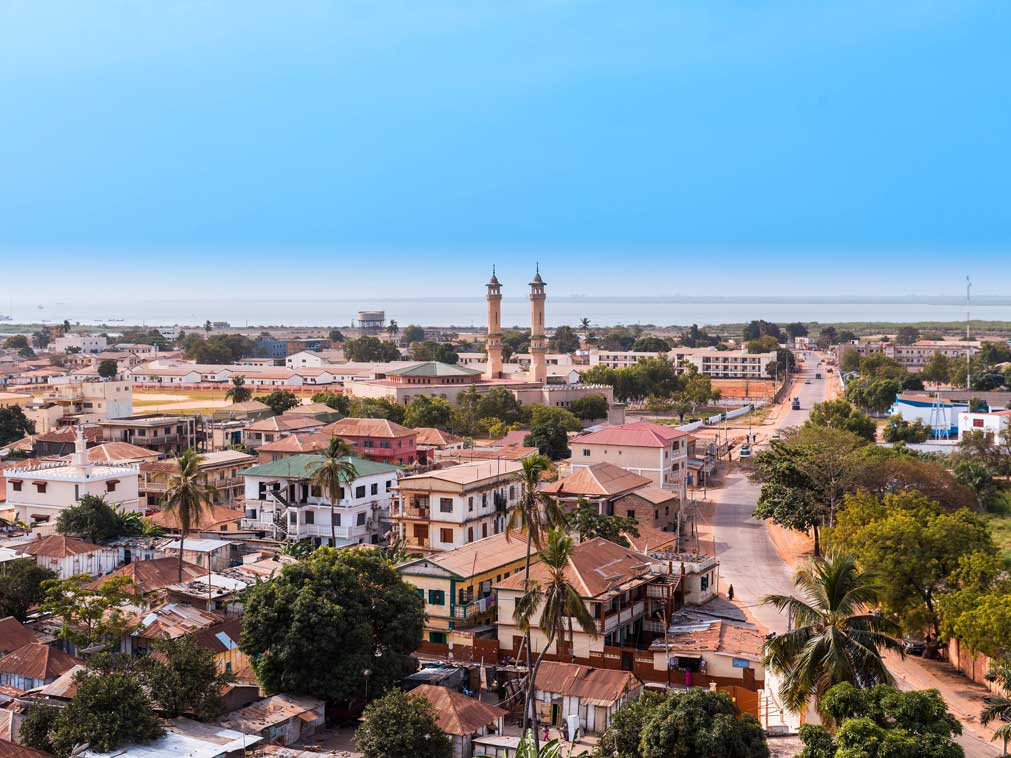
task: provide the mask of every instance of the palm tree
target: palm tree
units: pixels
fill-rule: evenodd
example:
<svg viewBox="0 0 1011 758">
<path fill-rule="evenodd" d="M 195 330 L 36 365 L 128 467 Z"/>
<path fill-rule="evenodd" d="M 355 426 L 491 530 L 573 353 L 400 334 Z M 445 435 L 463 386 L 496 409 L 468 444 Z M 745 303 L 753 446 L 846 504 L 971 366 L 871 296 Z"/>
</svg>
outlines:
<svg viewBox="0 0 1011 758">
<path fill-rule="evenodd" d="M 313 487 L 318 487 L 330 503 L 331 539 L 331 546 L 336 547 L 335 507 L 341 496 L 342 485 L 349 484 L 358 476 L 357 470 L 351 458 L 354 454 L 353 449 L 341 438 L 333 436 L 329 441 L 327 449 L 323 456 L 324 459 L 311 475 L 310 482 Z"/>
<path fill-rule="evenodd" d="M 867 609 L 878 602 L 878 588 L 875 575 L 859 571 L 851 555 L 831 554 L 826 557 L 814 559 L 796 571 L 794 581 L 802 596 L 770 595 L 762 601 L 791 616 L 794 629 L 766 642 L 764 664 L 783 677 L 780 693 L 784 706 L 799 712 L 813 695 L 818 702 L 830 687 L 844 681 L 861 687 L 893 682 L 881 657 L 881 648 L 902 653 L 901 644 L 892 636 L 898 625 Z"/>
<path fill-rule="evenodd" d="M 1005 723 L 996 730 L 991 740 L 1003 739 L 1002 755 L 1008 755 L 1007 748 L 1008 743 L 1011 738 L 1011 698 L 1007 694 L 984 698 L 985 707 L 980 715 L 980 721 L 985 726 L 998 719 Z M 1003 660 L 998 663 L 995 663 L 986 678 L 999 683 L 1003 693 L 1011 692 L 1011 661 Z"/>
<path fill-rule="evenodd" d="M 595 622 L 578 591 L 565 575 L 576 544 L 561 528 L 553 528 L 547 534 L 547 542 L 540 551 L 541 564 L 547 568 L 547 577 L 543 584 L 536 581 L 530 583 L 522 596 L 517 600 L 514 611 L 514 617 L 520 630 L 529 635 L 534 618 L 539 614 L 537 625 L 546 638 L 545 642 L 532 667 L 528 668 L 527 690 L 525 704 L 525 712 L 530 712 L 535 698 L 537 672 L 549 647 L 554 643 L 560 643 L 568 630 L 570 655 L 574 647 L 573 618 L 585 633 L 595 635 L 597 631 Z M 537 737 L 537 722 L 534 714 L 533 732 L 536 745 Z"/>
<path fill-rule="evenodd" d="M 170 479 L 162 501 L 162 507 L 165 512 L 175 515 L 179 525 L 180 536 L 179 547 L 178 579 L 181 583 L 183 576 L 183 556 L 184 542 L 194 526 L 199 525 L 201 516 L 210 510 L 210 503 L 217 499 L 218 495 L 216 488 L 206 482 L 206 478 L 200 471 L 201 456 L 191 448 L 187 448 L 177 456 L 176 461 L 179 470 Z"/>
<path fill-rule="evenodd" d="M 225 400 L 229 399 L 234 403 L 240 403 L 248 401 L 252 396 L 252 391 L 249 387 L 245 386 L 245 376 L 238 375 L 232 378 L 232 385 L 225 394 Z"/>
<path fill-rule="evenodd" d="M 509 541 L 514 531 L 524 531 L 527 536 L 527 541 L 524 571 L 524 592 L 528 592 L 532 549 L 535 545 L 539 551 L 542 544 L 545 529 L 564 522 L 564 517 L 557 502 L 552 498 L 538 489 L 542 476 L 552 469 L 552 462 L 546 455 L 537 454 L 523 460 L 519 478 L 522 490 L 520 501 L 510 511 L 506 526 L 506 540 Z M 528 671 L 531 665 L 530 642 L 530 633 L 528 629 L 525 633 L 526 660 Z M 529 715 L 529 702 L 523 712 L 523 730 L 527 730 Z"/>
<path fill-rule="evenodd" d="M 585 318 L 581 318 L 580 323 L 581 328 L 585 329 L 589 329 L 591 323 L 589 318 L 583 317 Z"/>
</svg>

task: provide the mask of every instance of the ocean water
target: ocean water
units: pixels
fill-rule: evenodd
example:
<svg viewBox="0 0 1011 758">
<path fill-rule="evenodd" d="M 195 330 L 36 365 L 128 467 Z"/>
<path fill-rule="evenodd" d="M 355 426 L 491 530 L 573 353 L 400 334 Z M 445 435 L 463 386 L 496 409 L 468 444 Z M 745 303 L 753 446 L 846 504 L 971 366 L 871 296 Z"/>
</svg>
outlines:
<svg viewBox="0 0 1011 758">
<path fill-rule="evenodd" d="M 62 322 L 65 318 L 73 323 L 119 325 L 198 325 L 207 320 L 228 322 L 233 326 L 348 326 L 357 318 L 357 310 L 384 310 L 388 319 L 395 319 L 401 327 L 411 324 L 434 326 L 480 327 L 486 323 L 486 304 L 482 298 L 444 298 L 421 299 L 373 298 L 330 300 L 225 300 L 204 301 L 180 300 L 122 301 L 112 298 L 102 301 L 13 303 L 13 323 Z M 921 302 L 911 299 L 895 302 L 862 299 L 803 302 L 779 298 L 754 299 L 549 297 L 546 306 L 546 322 L 549 326 L 578 325 L 582 318 L 588 318 L 592 325 L 651 324 L 659 326 L 734 323 L 763 318 L 770 321 L 869 322 L 963 321 L 966 316 L 966 304 L 927 298 Z M 503 298 L 502 322 L 505 327 L 530 325 L 530 302 L 524 298 Z M 972 319 L 1011 321 L 1011 300 L 971 305 Z"/>
</svg>

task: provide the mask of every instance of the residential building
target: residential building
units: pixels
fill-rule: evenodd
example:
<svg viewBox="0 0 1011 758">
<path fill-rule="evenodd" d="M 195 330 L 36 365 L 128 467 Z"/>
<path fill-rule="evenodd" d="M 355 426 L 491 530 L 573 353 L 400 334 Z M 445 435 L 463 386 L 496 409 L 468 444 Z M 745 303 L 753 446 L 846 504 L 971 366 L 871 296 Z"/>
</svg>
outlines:
<svg viewBox="0 0 1011 758">
<path fill-rule="evenodd" d="M 772 378 L 768 368 L 776 363 L 776 352 L 752 354 L 745 350 L 718 350 L 714 348 L 698 348 L 676 347 L 667 352 L 645 352 L 602 350 L 591 350 L 589 354 L 589 366 L 602 365 L 616 369 L 627 368 L 649 359 L 663 358 L 671 362 L 679 373 L 692 366 L 703 375 L 719 379 L 740 379 L 767 380 Z"/>
<path fill-rule="evenodd" d="M 425 427 L 417 427 L 413 430 L 417 433 L 416 442 L 416 448 L 419 462 L 423 464 L 434 462 L 436 453 L 440 451 L 455 450 L 462 450 L 465 442 L 463 438 L 435 428 Z"/>
<path fill-rule="evenodd" d="M 677 493 L 673 490 L 647 486 L 620 496 L 613 501 L 613 515 L 636 519 L 640 529 L 647 526 L 657 529 L 663 529 L 673 527 L 679 513 L 680 503 Z"/>
<path fill-rule="evenodd" d="M 178 603 L 168 603 L 152 609 L 137 609 L 134 620 L 137 625 L 130 634 L 120 639 L 121 652 L 132 654 L 142 654 L 150 652 L 158 640 L 177 639 L 186 636 L 195 635 L 204 630 L 218 628 L 227 622 L 223 617 L 194 607 Z"/>
<path fill-rule="evenodd" d="M 385 419 L 359 418 L 343 418 L 324 427 L 319 431 L 328 436 L 337 436 L 343 439 L 353 447 L 358 456 L 381 463 L 403 465 L 409 465 L 415 463 L 417 459 L 416 440 L 418 436 L 416 431 Z"/>
<path fill-rule="evenodd" d="M 516 533 L 508 536 L 503 532 L 454 549 L 436 553 L 398 565 L 397 571 L 407 582 L 414 586 L 425 603 L 425 638 L 432 643 L 446 643 L 448 632 L 493 623 L 497 615 L 496 597 L 492 587 L 517 572 L 522 571 L 527 556 L 527 540 L 524 534 Z M 536 562 L 536 549 L 531 559 Z"/>
<path fill-rule="evenodd" d="M 410 547 L 436 551 L 449 550 L 503 532 L 508 510 L 516 504 L 522 495 L 516 474 L 523 468 L 520 463 L 508 461 L 475 461 L 405 477 L 399 481 L 392 515 L 396 530 Z"/>
<path fill-rule="evenodd" d="M 632 672 L 597 668 L 571 663 L 544 660 L 538 670 L 535 685 L 537 713 L 540 723 L 549 724 L 565 731 L 570 717 L 576 716 L 583 734 L 602 734 L 608 727 L 613 714 L 626 702 L 638 698 L 644 686 Z"/>
<path fill-rule="evenodd" d="M 108 345 L 107 338 L 100 335 L 77 333 L 68 333 L 51 341 L 48 348 L 51 352 L 62 353 L 72 352 L 77 353 L 100 353 L 106 350 Z"/>
<path fill-rule="evenodd" d="M 173 756 L 182 756 L 186 758 L 244 758 L 263 741 L 259 736 L 246 734 L 214 724 L 207 724 L 184 718 L 177 718 L 163 723 L 166 732 L 148 743 L 120 745 L 110 752 L 102 753 L 88 749 L 81 752 L 81 758 L 169 758 Z"/>
<path fill-rule="evenodd" d="M 69 426 L 56 428 L 50 431 L 30 436 L 22 439 L 19 448 L 28 455 L 35 458 L 54 459 L 61 458 L 71 454 L 75 451 L 76 440 L 79 433 L 79 427 Z M 87 449 L 102 443 L 102 431 L 96 427 L 83 427 L 83 432 Z"/>
<path fill-rule="evenodd" d="M 51 385 L 49 389 L 25 407 L 25 413 L 35 424 L 37 433 L 47 432 L 57 427 L 128 417 L 133 413 L 132 386 L 130 381 L 96 381 L 69 382 L 65 384 Z"/>
<path fill-rule="evenodd" d="M 317 433 L 301 434 L 295 433 L 267 443 L 256 449 L 258 462 L 265 463 L 296 455 L 307 454 L 321 454 L 327 451 L 331 436 L 324 433 Z"/>
<path fill-rule="evenodd" d="M 243 531 L 241 523 L 244 512 L 236 508 L 207 504 L 196 517 L 191 520 L 190 533 L 195 536 L 203 536 L 217 539 L 224 535 L 233 534 Z M 169 510 L 161 510 L 149 516 L 152 524 L 161 528 L 172 534 L 179 534 L 181 527 L 178 514 Z"/>
<path fill-rule="evenodd" d="M 971 412 L 967 410 L 958 415 L 958 436 L 960 440 L 968 432 L 981 432 L 999 441 L 1008 429 L 1011 421 L 1011 410 L 994 411 L 985 413 L 981 412 Z"/>
<path fill-rule="evenodd" d="M 289 745 L 309 738 L 324 725 L 325 707 L 324 701 L 308 696 L 299 696 L 284 694 L 276 694 L 223 717 L 219 722 L 222 726 L 248 734 L 257 735 L 274 744 Z"/>
<path fill-rule="evenodd" d="M 192 563 L 209 571 L 222 572 L 233 565 L 233 551 L 236 543 L 224 540 L 207 538 L 188 538 L 182 541 L 178 540 L 169 542 L 161 547 L 165 553 L 171 556 L 178 556 L 181 549 L 183 561 Z"/>
<path fill-rule="evenodd" d="M 114 578 L 125 577 L 131 581 L 135 592 L 143 597 L 149 605 L 159 605 L 165 602 L 167 588 L 178 582 L 179 563 L 177 557 L 163 557 L 146 560 L 134 560 L 95 580 L 91 585 L 97 588 Z M 206 575 L 208 569 L 184 561 L 182 568 L 184 581 L 189 581 Z"/>
<path fill-rule="evenodd" d="M 173 416 L 157 414 L 141 414 L 115 419 L 104 420 L 97 423 L 103 429 L 103 436 L 106 441 L 122 441 L 153 450 L 166 457 L 177 455 L 187 448 L 197 448 L 200 441 L 195 418 L 191 416 Z"/>
<path fill-rule="evenodd" d="M 322 456 L 301 454 L 254 466 L 243 471 L 245 486 L 245 518 L 241 521 L 243 528 L 258 531 L 277 539 L 310 540 L 316 545 L 329 545 L 335 535 L 337 547 L 359 544 L 377 544 L 388 529 L 388 521 L 400 467 L 359 458 L 346 459 L 354 465 L 358 476 L 341 490 L 339 502 L 335 503 L 331 520 L 331 506 L 326 494 L 311 484 L 311 476 L 324 460 Z"/>
<path fill-rule="evenodd" d="M 576 437 L 569 443 L 572 453 L 571 466 L 574 471 L 598 463 L 607 462 L 651 480 L 654 486 L 678 492 L 682 502 L 686 499 L 688 451 L 690 437 L 688 433 L 666 425 L 649 422 L 637 422 L 615 426 L 609 426 Z"/>
<path fill-rule="evenodd" d="M 60 580 L 82 574 L 87 574 L 94 577 L 108 573 L 116 568 L 119 562 L 119 551 L 115 548 L 96 544 L 72 537 L 52 534 L 18 546 L 20 550 L 34 559 L 38 566 L 52 570 Z"/>
<path fill-rule="evenodd" d="M 327 364 L 321 353 L 316 352 L 309 350 L 303 350 L 287 356 L 285 359 L 285 366 L 290 369 L 310 367 L 321 367 Z"/>
<path fill-rule="evenodd" d="M 23 468 L 12 468 L 5 471 L 7 483 L 7 508 L 15 510 L 20 521 L 37 527 L 44 525 L 44 530 L 51 531 L 60 512 L 78 503 L 83 496 L 89 494 L 104 498 L 108 503 L 130 511 L 139 510 L 138 484 L 139 480 L 139 467 L 131 464 L 94 464 L 89 462 L 83 430 L 78 428 L 74 452 L 70 462 L 45 463 Z"/>
<path fill-rule="evenodd" d="M 943 339 L 941 340 L 919 340 L 907 346 L 894 341 L 862 340 L 836 345 L 834 349 L 837 361 L 840 365 L 845 354 L 855 350 L 861 357 L 874 354 L 880 354 L 895 360 L 911 371 L 918 372 L 937 354 L 941 354 L 951 359 L 965 361 L 978 353 L 983 343 L 978 340 L 963 340 Z"/>
<path fill-rule="evenodd" d="M 629 471 L 611 463 L 604 462 L 586 466 L 574 467 L 571 475 L 560 478 L 541 487 L 542 491 L 553 496 L 569 510 L 576 508 L 580 501 L 591 503 L 604 515 L 622 515 L 615 512 L 614 502 L 623 496 L 651 485 L 653 480 L 645 476 Z"/>
<path fill-rule="evenodd" d="M 414 688 L 411 692 L 412 697 L 421 697 L 428 701 L 432 706 L 438 728 L 451 738 L 453 758 L 472 758 L 475 753 L 473 740 L 490 734 L 503 734 L 505 717 L 509 713 L 505 709 L 487 704 L 473 697 L 439 686 L 424 684 Z"/>
<path fill-rule="evenodd" d="M 0 656 L 6 655 L 15 650 L 29 644 L 41 641 L 37 636 L 20 622 L 11 615 L 0 619 Z"/>
<path fill-rule="evenodd" d="M 241 472 L 257 461 L 254 456 L 234 450 L 200 453 L 199 471 L 205 484 L 214 487 L 217 496 L 212 501 L 216 504 L 227 504 L 243 499 L 244 483 Z M 174 476 L 178 474 L 179 464 L 175 459 L 141 463 L 140 468 L 141 476 L 139 485 L 141 498 L 148 506 L 155 506 L 160 503 Z"/>
<path fill-rule="evenodd" d="M 690 614 L 672 619 L 667 635 L 654 640 L 649 649 L 653 652 L 655 669 L 685 672 L 685 683 L 690 685 L 692 675 L 697 674 L 729 680 L 738 679 L 744 688 L 754 690 L 757 683 L 764 681 L 763 651 L 765 640 L 764 634 L 749 624 L 694 617 Z"/>
<path fill-rule="evenodd" d="M 262 419 L 249 424 L 242 432 L 242 443 L 247 449 L 255 450 L 264 445 L 297 433 L 309 433 L 319 431 L 324 427 L 325 422 L 312 417 L 280 415 Z"/>
<path fill-rule="evenodd" d="M 931 433 L 934 438 L 950 439 L 959 437 L 960 416 L 969 410 L 968 402 L 958 402 L 927 395 L 906 393 L 897 395 L 895 401 L 889 410 L 889 415 L 898 415 L 910 422 L 918 420 L 931 427 Z"/>
<path fill-rule="evenodd" d="M 37 642 L 33 642 L 17 649 L 0 659 L 0 686 L 11 687 L 24 691 L 41 687 L 52 682 L 71 668 L 83 662 L 58 648 Z"/>
</svg>

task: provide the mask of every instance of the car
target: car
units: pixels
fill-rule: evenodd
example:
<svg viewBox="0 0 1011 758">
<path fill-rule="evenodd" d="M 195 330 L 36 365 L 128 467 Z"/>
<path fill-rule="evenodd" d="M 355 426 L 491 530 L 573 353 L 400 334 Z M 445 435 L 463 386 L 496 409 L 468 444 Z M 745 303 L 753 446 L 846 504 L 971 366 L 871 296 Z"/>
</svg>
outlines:
<svg viewBox="0 0 1011 758">
<path fill-rule="evenodd" d="M 911 638 L 903 638 L 901 643 L 903 651 L 906 655 L 922 656 L 926 649 L 926 645 L 925 641 Z"/>
<path fill-rule="evenodd" d="M 811 383 L 811 381 L 806 379 L 805 384 L 810 385 Z"/>
<path fill-rule="evenodd" d="M 775 440 L 781 439 L 782 435 L 779 431 L 776 431 L 772 434 L 770 439 L 777 439 Z"/>
<path fill-rule="evenodd" d="M 745 444 L 740 447 L 739 456 L 741 458 L 747 458 L 751 456 L 751 448 L 750 444 Z"/>
<path fill-rule="evenodd" d="M 800 403 L 799 398 L 794 398 L 791 405 L 791 409 L 794 410 L 799 410 L 801 406 L 800 407 Z"/>
</svg>

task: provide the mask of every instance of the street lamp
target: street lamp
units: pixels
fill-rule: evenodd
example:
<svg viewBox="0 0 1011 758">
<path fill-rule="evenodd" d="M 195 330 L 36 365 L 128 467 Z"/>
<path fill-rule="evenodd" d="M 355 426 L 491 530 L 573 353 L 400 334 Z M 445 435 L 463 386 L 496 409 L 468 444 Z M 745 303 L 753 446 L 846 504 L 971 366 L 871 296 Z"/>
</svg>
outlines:
<svg viewBox="0 0 1011 758">
<path fill-rule="evenodd" d="M 368 694 L 368 686 L 369 676 L 372 674 L 371 669 L 367 668 L 362 671 L 365 681 L 365 688 L 364 693 L 365 699 L 365 703 L 367 706 Z"/>
</svg>

